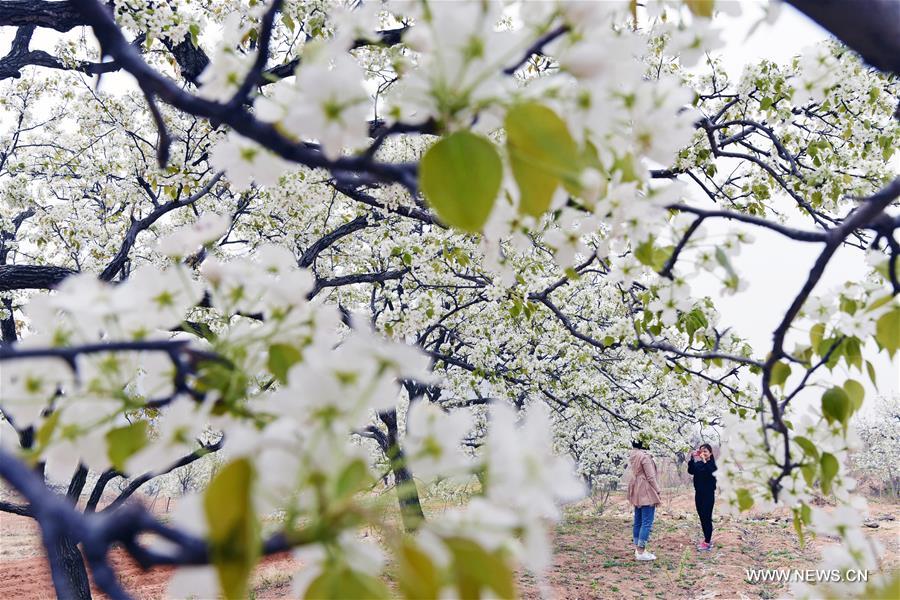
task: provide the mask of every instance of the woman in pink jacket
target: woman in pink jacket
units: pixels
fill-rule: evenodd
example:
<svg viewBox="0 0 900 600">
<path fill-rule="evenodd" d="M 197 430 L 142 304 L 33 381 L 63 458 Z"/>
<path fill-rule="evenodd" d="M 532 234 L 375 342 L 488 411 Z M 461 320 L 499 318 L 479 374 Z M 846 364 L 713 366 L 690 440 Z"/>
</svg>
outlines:
<svg viewBox="0 0 900 600">
<path fill-rule="evenodd" d="M 655 560 L 656 556 L 646 550 L 646 545 L 651 533 L 656 508 L 660 503 L 660 493 L 657 478 L 657 469 L 652 457 L 647 451 L 644 442 L 638 440 L 631 443 L 633 447 L 629 459 L 632 477 L 628 487 L 628 500 L 634 507 L 633 537 L 636 560 L 648 561 Z"/>
</svg>

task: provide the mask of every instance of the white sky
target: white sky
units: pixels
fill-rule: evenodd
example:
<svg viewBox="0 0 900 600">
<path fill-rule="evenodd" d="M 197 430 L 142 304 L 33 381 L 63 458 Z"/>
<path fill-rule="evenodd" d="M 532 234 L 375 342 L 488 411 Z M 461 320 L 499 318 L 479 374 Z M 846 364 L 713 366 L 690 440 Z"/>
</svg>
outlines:
<svg viewBox="0 0 900 600">
<path fill-rule="evenodd" d="M 757 239 L 734 261 L 736 270 L 749 282 L 749 289 L 734 296 L 718 297 L 721 286 L 717 280 L 709 278 L 692 281 L 692 289 L 696 295 L 708 295 L 716 299 L 724 324 L 732 325 L 735 331 L 750 342 L 760 357 L 771 347 L 771 336 L 780 319 L 802 285 L 822 245 L 794 242 L 760 227 L 741 226 L 745 230 L 752 232 Z M 790 6 L 785 6 L 774 25 L 761 24 L 748 39 L 745 34 L 763 13 L 757 6 L 744 4 L 743 14 L 736 18 L 726 18 L 726 47 L 719 53 L 731 78 L 739 77 L 744 65 L 765 58 L 781 63 L 788 61 L 806 47 L 827 39 L 827 32 Z M 893 362 L 880 352 L 873 362 L 876 369 L 879 389 L 876 393 L 867 376 L 856 372 L 848 373 L 843 365 L 836 368 L 831 380 L 839 382 L 843 380 L 839 373 L 861 381 L 867 388 L 867 399 L 873 398 L 875 393 L 888 395 L 900 393 L 900 354 Z M 861 251 L 849 248 L 838 252 L 829 265 L 813 294 L 824 293 L 864 272 L 865 266 Z M 810 220 L 795 213 L 788 224 L 807 229 L 811 228 Z M 706 225 L 709 231 L 725 231 L 737 225 L 720 221 Z M 876 356 L 877 349 L 873 343 L 863 351 L 867 359 Z M 796 334 L 799 341 L 809 339 L 805 330 Z M 874 403 L 867 402 L 865 406 L 871 407 Z"/>
</svg>

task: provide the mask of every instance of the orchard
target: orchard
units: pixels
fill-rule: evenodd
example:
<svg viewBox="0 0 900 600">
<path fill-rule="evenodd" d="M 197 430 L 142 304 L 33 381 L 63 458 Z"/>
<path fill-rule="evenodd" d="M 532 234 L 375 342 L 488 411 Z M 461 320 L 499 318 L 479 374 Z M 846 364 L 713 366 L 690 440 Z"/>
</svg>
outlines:
<svg viewBox="0 0 900 600">
<path fill-rule="evenodd" d="M 878 386 L 896 387 L 900 326 L 900 176 L 900 2 L 803 0 L 753 5 L 761 25 L 797 9 L 834 35 L 786 63 L 752 61 L 737 78 L 713 55 L 727 45 L 719 21 L 752 5 L 713 0 L 627 1 L 133 0 L 0 0 L 0 33 L 10 49 L 0 60 L 0 475 L 18 499 L 0 503 L 0 510 L 37 521 L 58 598 L 90 598 L 89 578 L 109 598 L 129 598 L 108 557 L 120 547 L 143 567 L 176 566 L 170 596 L 246 598 L 250 573 L 265 556 L 291 550 L 303 564 L 291 584 L 299 598 L 516 598 L 516 573 L 524 569 L 540 581 L 553 560 L 549 532 L 565 506 L 620 478 L 633 439 L 660 456 L 684 453 L 699 436 L 720 440 L 719 510 L 785 507 L 798 537 L 835 536 L 820 568 L 877 572 L 883 549 L 862 534 L 866 503 L 849 471 L 855 464 L 895 483 L 898 430 L 896 399 L 862 420 Z M 721 299 L 748 292 L 741 261 L 752 260 L 760 231 L 814 253 L 785 303 L 765 306 L 778 322 L 762 348 L 736 334 Z M 162 519 L 134 499 L 157 479 L 211 459 L 200 486 L 187 479 L 172 519 Z M 796 589 L 799 596 L 870 597 L 897 589 L 900 579 L 881 572 L 868 581 Z M 448 511 L 425 515 L 422 494 L 440 487 L 474 489 Z M 822 286 L 823 274 L 840 251 L 860 258 L 836 288 Z M 718 281 L 713 295 L 695 292 L 697 280 Z M 389 482 L 391 512 L 375 489 Z M 812 499 L 825 495 L 838 505 L 827 510 Z"/>
</svg>

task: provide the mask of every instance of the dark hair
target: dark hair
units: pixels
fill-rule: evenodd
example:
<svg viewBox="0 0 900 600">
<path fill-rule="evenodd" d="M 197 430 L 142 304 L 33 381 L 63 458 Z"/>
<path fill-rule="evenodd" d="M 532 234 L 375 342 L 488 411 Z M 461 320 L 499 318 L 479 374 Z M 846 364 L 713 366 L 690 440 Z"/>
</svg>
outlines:
<svg viewBox="0 0 900 600">
<path fill-rule="evenodd" d="M 705 448 L 709 450 L 711 456 L 714 458 L 713 451 L 713 450 L 710 444 L 706 443 L 700 445 L 700 449 L 701 449 Z"/>
<path fill-rule="evenodd" d="M 642 440 L 638 439 L 634 439 L 633 441 L 632 439 L 632 447 L 636 449 L 644 450 L 648 449 L 646 445 Z"/>
</svg>

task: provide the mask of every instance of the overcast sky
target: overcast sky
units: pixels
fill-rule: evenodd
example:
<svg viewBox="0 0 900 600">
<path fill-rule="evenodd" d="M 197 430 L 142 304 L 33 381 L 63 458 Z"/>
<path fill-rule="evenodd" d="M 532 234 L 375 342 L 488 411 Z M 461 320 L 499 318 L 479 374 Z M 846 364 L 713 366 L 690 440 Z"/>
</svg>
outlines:
<svg viewBox="0 0 900 600">
<path fill-rule="evenodd" d="M 749 281 L 750 289 L 735 296 L 719 298 L 717 302 L 723 320 L 752 344 L 758 356 L 763 356 L 771 346 L 772 332 L 802 285 L 821 247 L 817 244 L 793 242 L 773 232 L 747 226 L 757 239 L 734 261 L 739 273 Z M 774 25 L 761 24 L 748 39 L 747 33 L 763 12 L 758 7 L 744 4 L 743 14 L 736 18 L 727 18 L 725 37 L 727 44 L 719 53 L 730 76 L 738 79 L 744 66 L 765 58 L 784 64 L 804 49 L 828 38 L 827 32 L 790 6 L 785 6 Z M 866 267 L 860 250 L 849 248 L 837 252 L 813 294 L 821 294 L 865 272 Z M 880 394 L 900 394 L 900 360 L 890 361 L 880 352 L 875 363 Z M 715 279 L 693 280 L 692 287 L 695 294 L 716 297 L 721 286 Z M 835 369 L 835 375 L 841 371 L 847 377 L 858 379 L 867 386 L 867 399 L 876 393 L 866 377 L 857 372 L 849 373 L 842 366 Z M 795 211 L 788 224 L 811 229 L 811 222 Z M 875 356 L 877 349 L 873 343 L 863 352 L 869 357 Z M 717 226 L 724 231 L 736 226 L 722 223 Z M 808 339 L 804 330 L 797 338 Z M 785 198 L 785 207 L 792 203 Z M 833 380 L 842 381 L 837 375 Z"/>
</svg>

